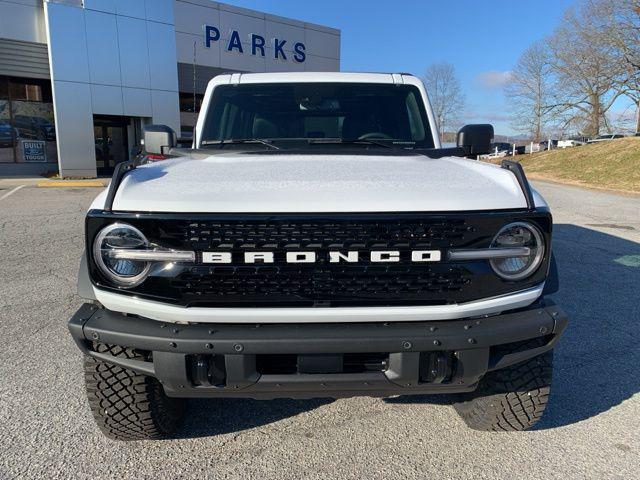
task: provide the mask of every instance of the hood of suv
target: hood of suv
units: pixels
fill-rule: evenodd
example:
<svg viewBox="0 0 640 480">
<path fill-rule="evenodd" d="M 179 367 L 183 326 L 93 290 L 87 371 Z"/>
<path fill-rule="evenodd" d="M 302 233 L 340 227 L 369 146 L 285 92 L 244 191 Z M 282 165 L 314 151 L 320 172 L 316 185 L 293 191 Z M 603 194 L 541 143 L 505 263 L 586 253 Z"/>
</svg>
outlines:
<svg viewBox="0 0 640 480">
<path fill-rule="evenodd" d="M 526 201 L 514 175 L 498 166 L 456 157 L 433 159 L 420 155 L 337 155 L 262 153 L 257 154 L 226 152 L 202 158 L 181 157 L 141 166 L 126 175 L 114 199 L 113 209 L 119 211 L 187 212 L 301 213 L 308 212 L 377 212 L 497 210 L 526 207 Z M 105 194 L 95 200 L 94 208 L 101 208 Z"/>
</svg>

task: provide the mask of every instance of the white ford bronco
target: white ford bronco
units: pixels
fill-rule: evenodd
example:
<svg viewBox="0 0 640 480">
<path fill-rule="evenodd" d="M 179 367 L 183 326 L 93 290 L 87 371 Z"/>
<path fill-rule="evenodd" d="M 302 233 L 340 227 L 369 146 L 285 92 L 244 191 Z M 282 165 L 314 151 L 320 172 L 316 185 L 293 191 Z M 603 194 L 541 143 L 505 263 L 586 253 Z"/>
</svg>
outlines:
<svg viewBox="0 0 640 480">
<path fill-rule="evenodd" d="M 552 350 L 567 324 L 565 313 L 544 296 L 557 290 L 557 274 L 551 251 L 552 216 L 543 198 L 530 187 L 518 162 L 506 161 L 500 166 L 478 162 L 475 156 L 488 152 L 494 129 L 489 125 L 467 125 L 458 132 L 456 147 L 442 148 L 426 92 L 420 79 L 406 74 L 315 73 L 222 74 L 209 81 L 191 148 L 177 148 L 175 133 L 167 126 L 151 125 L 145 129 L 145 153 L 139 160 L 118 164 L 109 188 L 95 199 L 86 217 L 86 250 L 79 273 L 79 295 L 87 300 L 69 322 L 70 333 L 83 353 L 89 405 L 101 430 L 114 440 L 168 437 L 181 423 L 188 397 L 294 398 L 449 394 L 458 413 L 470 427 L 482 430 L 524 430 L 540 420 L 551 388 Z"/>
</svg>

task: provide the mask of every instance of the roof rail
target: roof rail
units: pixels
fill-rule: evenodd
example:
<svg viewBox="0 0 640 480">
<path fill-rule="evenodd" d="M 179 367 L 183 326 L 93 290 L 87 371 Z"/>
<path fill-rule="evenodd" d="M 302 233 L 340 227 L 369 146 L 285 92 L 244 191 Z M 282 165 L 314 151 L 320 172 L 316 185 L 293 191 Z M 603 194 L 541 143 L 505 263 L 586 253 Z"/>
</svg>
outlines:
<svg viewBox="0 0 640 480">
<path fill-rule="evenodd" d="M 511 160 L 502 160 L 501 167 L 510 171 L 514 174 L 523 193 L 527 204 L 527 209 L 531 210 L 535 210 L 535 204 L 532 191 L 521 164 L 518 162 Z"/>
</svg>

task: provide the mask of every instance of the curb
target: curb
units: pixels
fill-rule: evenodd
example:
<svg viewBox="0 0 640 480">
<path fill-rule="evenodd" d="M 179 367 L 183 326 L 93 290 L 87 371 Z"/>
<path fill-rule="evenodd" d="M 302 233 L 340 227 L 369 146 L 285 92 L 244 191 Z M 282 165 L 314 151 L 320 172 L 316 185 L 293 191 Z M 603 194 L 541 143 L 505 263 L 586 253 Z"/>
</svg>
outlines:
<svg viewBox="0 0 640 480">
<path fill-rule="evenodd" d="M 99 180 L 53 180 L 49 181 L 42 181 L 37 183 L 37 187 L 44 187 L 48 188 L 53 187 L 104 187 L 109 183 Z"/>
</svg>

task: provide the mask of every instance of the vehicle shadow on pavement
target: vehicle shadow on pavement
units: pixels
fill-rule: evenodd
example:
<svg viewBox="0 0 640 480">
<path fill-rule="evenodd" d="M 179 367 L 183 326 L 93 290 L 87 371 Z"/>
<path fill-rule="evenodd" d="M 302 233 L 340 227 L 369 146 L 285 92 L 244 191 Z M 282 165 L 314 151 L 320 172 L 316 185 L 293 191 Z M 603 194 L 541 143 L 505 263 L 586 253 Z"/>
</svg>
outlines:
<svg viewBox="0 0 640 480">
<path fill-rule="evenodd" d="M 560 290 L 551 297 L 569 314 L 569 324 L 555 351 L 553 381 L 550 403 L 537 429 L 546 429 L 569 425 L 603 413 L 620 404 L 640 391 L 640 348 L 637 343 L 640 324 L 640 243 L 570 224 L 554 225 L 553 247 L 559 270 Z"/>
<path fill-rule="evenodd" d="M 297 400 L 281 399 L 265 401 L 246 399 L 195 399 L 189 401 L 189 411 L 186 417 L 184 426 L 175 434 L 173 438 L 194 438 L 239 432 L 279 421 L 317 408 L 334 401 L 330 399 Z"/>
</svg>

